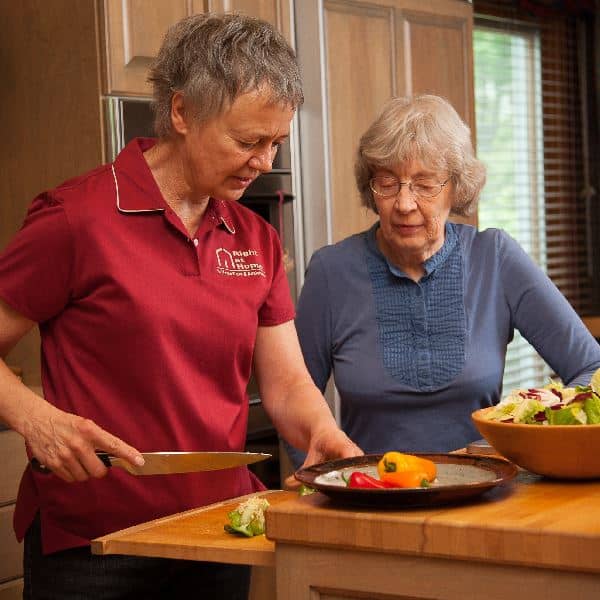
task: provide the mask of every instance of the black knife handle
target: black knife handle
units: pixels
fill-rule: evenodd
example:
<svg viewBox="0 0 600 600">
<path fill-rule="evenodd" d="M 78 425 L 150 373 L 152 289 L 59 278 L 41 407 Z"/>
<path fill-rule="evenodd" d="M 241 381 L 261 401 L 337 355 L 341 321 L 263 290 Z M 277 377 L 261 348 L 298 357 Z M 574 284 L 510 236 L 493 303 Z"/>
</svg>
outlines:
<svg viewBox="0 0 600 600">
<path fill-rule="evenodd" d="M 53 471 L 44 465 L 36 458 L 32 457 L 30 461 L 33 470 L 39 473 L 44 474 L 49 474 Z M 111 458 L 109 454 L 105 452 L 100 451 L 96 451 L 96 454 L 106 467 L 111 467 L 112 465 L 110 458 Z"/>
<path fill-rule="evenodd" d="M 39 473 L 44 474 L 50 474 L 51 470 L 46 467 L 45 465 L 41 464 L 37 458 L 33 457 L 30 461 L 33 470 Z"/>
<path fill-rule="evenodd" d="M 96 454 L 101 461 L 102 461 L 105 466 L 110 467 L 112 466 L 111 460 L 111 455 L 105 452 L 101 451 L 96 451 Z"/>
</svg>

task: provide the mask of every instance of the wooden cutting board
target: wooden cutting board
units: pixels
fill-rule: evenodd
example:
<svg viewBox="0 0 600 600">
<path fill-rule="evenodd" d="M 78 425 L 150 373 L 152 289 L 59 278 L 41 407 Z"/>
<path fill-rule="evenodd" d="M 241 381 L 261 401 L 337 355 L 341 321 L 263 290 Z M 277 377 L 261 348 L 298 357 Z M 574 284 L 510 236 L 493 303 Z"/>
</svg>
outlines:
<svg viewBox="0 0 600 600">
<path fill-rule="evenodd" d="M 263 535 L 250 538 L 230 534 L 224 531 L 224 525 L 228 523 L 227 514 L 251 495 L 249 495 L 169 516 L 113 533 L 93 540 L 91 545 L 93 554 L 119 554 L 229 563 L 271 567 L 275 565 L 274 550 L 274 543 Z M 257 495 L 264 497 L 274 506 L 296 497 L 297 493 L 280 490 L 269 490 Z"/>
</svg>

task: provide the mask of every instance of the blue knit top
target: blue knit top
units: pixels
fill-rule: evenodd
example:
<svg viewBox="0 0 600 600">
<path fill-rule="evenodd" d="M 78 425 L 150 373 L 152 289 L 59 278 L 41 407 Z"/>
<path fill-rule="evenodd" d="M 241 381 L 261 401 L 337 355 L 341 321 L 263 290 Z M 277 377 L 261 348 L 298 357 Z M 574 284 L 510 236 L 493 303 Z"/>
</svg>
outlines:
<svg viewBox="0 0 600 600">
<path fill-rule="evenodd" d="M 471 226 L 447 223 L 443 247 L 424 263 L 425 275 L 416 283 L 387 261 L 376 245 L 375 233 L 378 226 L 315 252 L 310 262 L 298 304 L 296 324 L 306 364 L 317 386 L 323 391 L 332 372 L 341 400 L 341 423 L 345 432 L 366 452 L 401 450 L 411 452 L 445 452 L 460 448 L 480 437 L 469 417 L 474 410 L 492 405 L 500 401 L 506 349 L 517 328 L 565 383 L 588 385 L 591 374 L 600 367 L 600 347 L 554 284 L 509 235 L 495 228 L 479 232 Z"/>
</svg>

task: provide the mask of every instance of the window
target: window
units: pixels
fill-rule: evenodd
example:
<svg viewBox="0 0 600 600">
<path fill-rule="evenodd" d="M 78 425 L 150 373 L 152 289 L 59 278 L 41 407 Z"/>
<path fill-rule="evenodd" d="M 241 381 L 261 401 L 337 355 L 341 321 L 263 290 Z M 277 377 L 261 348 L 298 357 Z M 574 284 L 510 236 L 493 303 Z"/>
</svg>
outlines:
<svg viewBox="0 0 600 600">
<path fill-rule="evenodd" d="M 580 315 L 589 314 L 593 301 L 593 283 L 591 275 L 589 200 L 581 192 L 589 186 L 585 177 L 584 113 L 580 93 L 585 94 L 585 82 L 580 76 L 586 65 L 578 38 L 584 20 L 581 16 L 529 2 L 475 0 L 476 19 L 474 36 L 476 131 L 478 155 L 488 166 L 488 181 L 479 206 L 479 228 L 496 227 L 506 229 L 547 273 Z M 517 335 L 508 350 L 503 389 L 543 384 L 552 373 L 537 353 Z"/>
<path fill-rule="evenodd" d="M 475 93 L 478 157 L 486 163 L 488 170 L 488 179 L 479 204 L 479 228 L 498 227 L 509 232 L 542 268 L 546 267 L 543 143 L 542 134 L 539 32 L 533 28 L 513 24 L 512 28 L 498 27 L 493 21 L 478 19 L 474 30 Z M 534 349 L 516 331 L 515 338 L 508 348 L 503 390 L 542 384 L 549 378 L 550 370 Z"/>
</svg>

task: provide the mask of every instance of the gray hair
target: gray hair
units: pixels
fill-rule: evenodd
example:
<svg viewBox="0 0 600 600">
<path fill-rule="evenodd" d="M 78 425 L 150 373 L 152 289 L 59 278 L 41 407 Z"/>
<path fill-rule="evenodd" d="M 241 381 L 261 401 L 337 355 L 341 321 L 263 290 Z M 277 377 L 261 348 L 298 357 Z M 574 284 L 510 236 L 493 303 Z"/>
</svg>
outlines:
<svg viewBox="0 0 600 600">
<path fill-rule="evenodd" d="M 387 102 L 380 113 L 360 139 L 355 165 L 355 178 L 363 204 L 377 212 L 369 182 L 375 170 L 382 168 L 391 169 L 414 160 L 433 170 L 447 171 L 454 187 L 452 210 L 454 214 L 466 216 L 473 212 L 486 179 L 485 165 L 474 156 L 469 129 L 448 101 L 436 95 L 419 95 L 414 97 L 396 97 Z"/>
<path fill-rule="evenodd" d="M 237 14 L 218 14 L 204 13 L 184 18 L 169 29 L 158 54 L 152 65 L 148 79 L 153 87 L 154 128 L 158 137 L 169 137 L 172 132 L 171 114 L 171 101 L 175 92 L 182 92 L 187 103 L 191 106 L 194 118 L 201 122 L 218 115 L 240 95 L 249 92 L 265 89 L 274 103 L 288 104 L 295 110 L 303 101 L 300 73 L 294 52 L 285 39 L 271 24 L 258 19 Z"/>
</svg>

